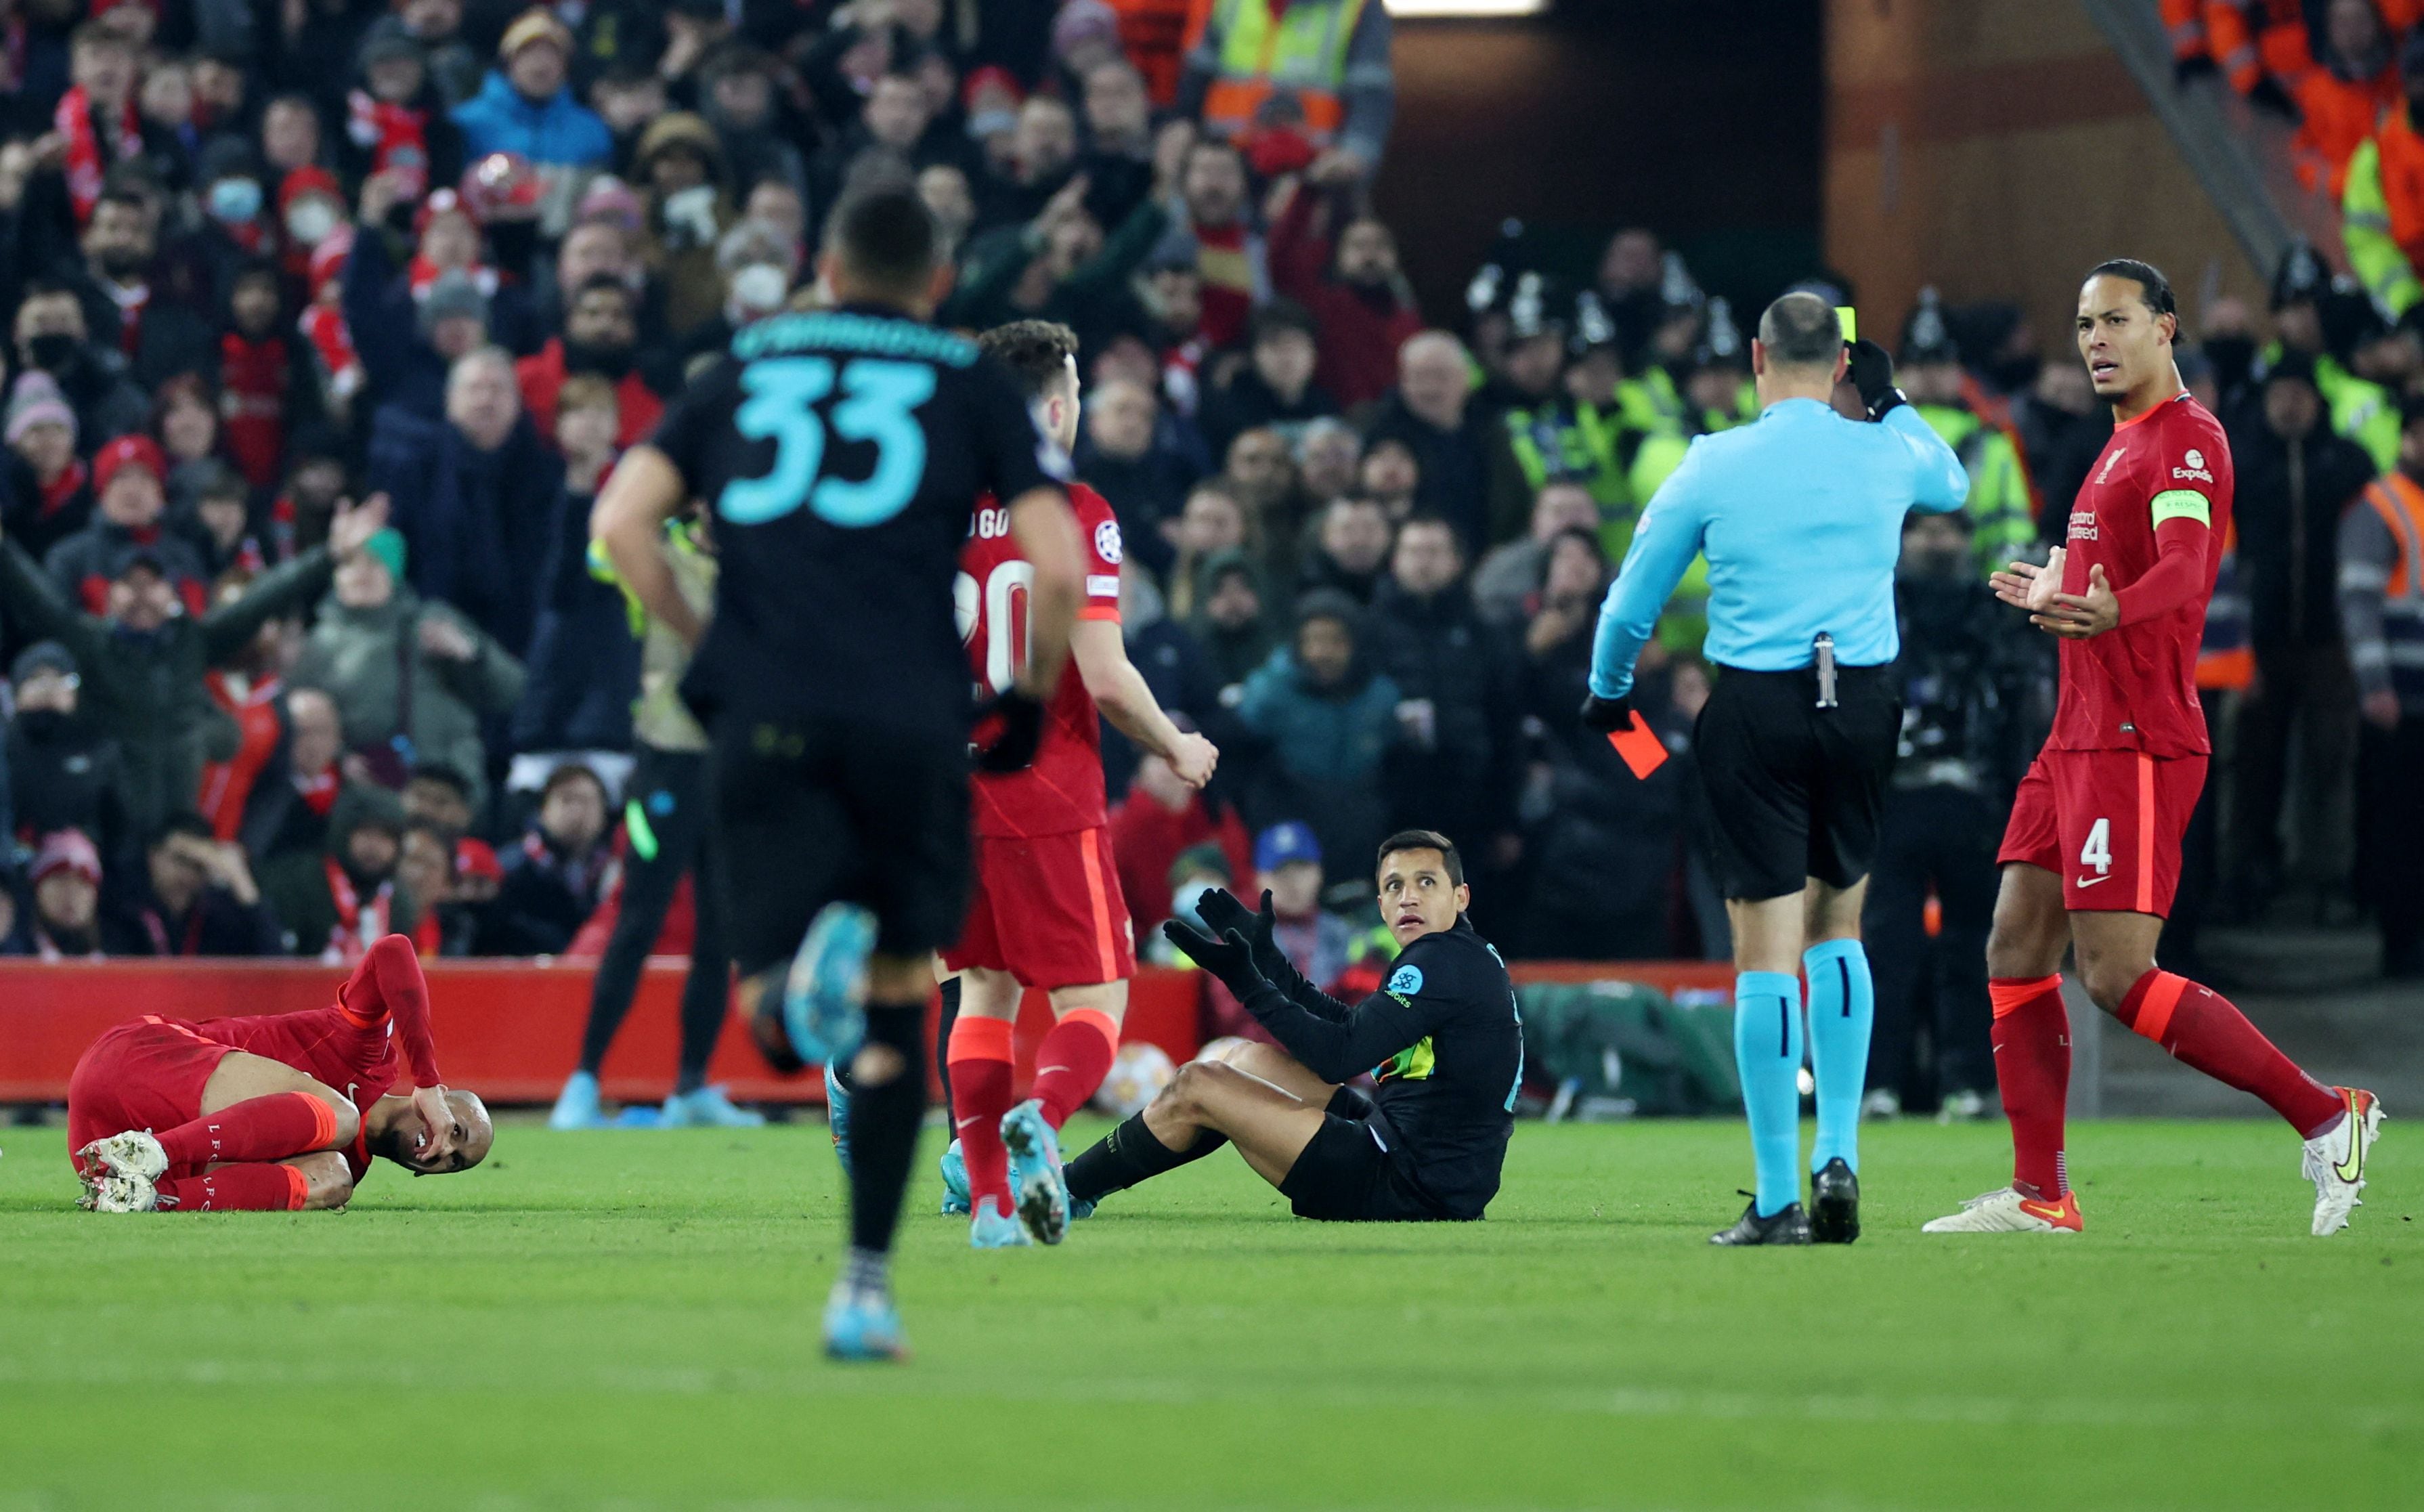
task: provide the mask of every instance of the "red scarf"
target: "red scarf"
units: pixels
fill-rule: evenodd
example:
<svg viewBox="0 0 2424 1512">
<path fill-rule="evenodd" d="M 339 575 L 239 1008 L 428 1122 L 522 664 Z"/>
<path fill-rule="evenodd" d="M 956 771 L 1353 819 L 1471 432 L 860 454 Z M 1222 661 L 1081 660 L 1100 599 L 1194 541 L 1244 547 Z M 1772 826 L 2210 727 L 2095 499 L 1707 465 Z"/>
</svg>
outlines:
<svg viewBox="0 0 2424 1512">
<path fill-rule="evenodd" d="M 241 698 L 233 694 L 227 672 L 215 668 L 204 675 L 205 687 L 213 702 L 234 719 L 240 733 L 239 750 L 227 761 L 205 764 L 197 808 L 211 820 L 217 839 L 232 842 L 238 836 L 247 801 L 259 774 L 276 750 L 283 726 L 277 708 L 284 691 L 282 680 L 274 677 L 251 684 Z"/>
<path fill-rule="evenodd" d="M 76 85 L 63 95 L 55 114 L 54 126 L 66 139 L 65 176 L 75 221 L 80 228 L 88 221 L 101 193 L 107 164 L 93 120 L 93 104 L 86 88 Z M 130 96 L 110 132 L 108 161 L 124 162 L 139 155 L 142 149 L 139 119 L 134 101 Z"/>
<path fill-rule="evenodd" d="M 417 251 L 407 265 L 408 287 L 416 301 L 424 297 L 439 278 L 447 271 L 431 263 Z M 473 263 L 463 270 L 470 276 L 484 297 L 494 299 L 500 278 L 495 270 L 483 264 Z"/>
<path fill-rule="evenodd" d="M 77 492 L 85 486 L 88 477 L 88 469 L 83 461 L 75 459 L 51 483 L 41 485 L 40 517 L 47 519 L 65 507 Z"/>
<path fill-rule="evenodd" d="M 327 376 L 328 392 L 338 399 L 347 398 L 360 390 L 367 378 L 340 307 L 315 304 L 308 308 L 298 321 L 299 331 L 312 348 Z M 289 522 L 291 526 L 291 503 L 287 504 Z"/>
<path fill-rule="evenodd" d="M 365 903 L 340 864 L 333 857 L 324 859 L 324 870 L 338 918 L 321 960 L 333 965 L 358 963 L 371 945 L 390 932 L 393 883 L 384 882 Z"/>
<path fill-rule="evenodd" d="M 152 297 L 148 283 L 136 285 L 131 292 L 113 285 L 104 286 L 118 310 L 120 321 L 120 346 L 122 354 L 132 358 L 136 355 L 139 344 L 142 318 Z"/>
<path fill-rule="evenodd" d="M 327 819 L 341 789 L 341 779 L 333 766 L 315 776 L 308 778 L 297 776 L 295 780 L 298 793 L 307 806 L 319 818 Z"/>
<path fill-rule="evenodd" d="M 426 134 L 428 112 L 378 101 L 361 89 L 349 92 L 347 134 L 356 146 L 371 152 L 371 172 L 395 171 L 412 180 L 407 195 L 417 199 L 426 181 L 428 155 Z"/>
<path fill-rule="evenodd" d="M 260 489 L 277 482 L 284 443 L 285 390 L 290 368 L 285 342 L 275 335 L 255 341 L 231 330 L 221 339 L 221 408 L 229 454 L 248 485 Z"/>
<path fill-rule="evenodd" d="M 1201 271 L 1201 331 L 1215 348 L 1227 348 L 1240 342 L 1255 297 L 1252 247 L 1243 222 L 1222 227 L 1195 227 L 1194 233 L 1199 246 L 1198 261 Z"/>
</svg>

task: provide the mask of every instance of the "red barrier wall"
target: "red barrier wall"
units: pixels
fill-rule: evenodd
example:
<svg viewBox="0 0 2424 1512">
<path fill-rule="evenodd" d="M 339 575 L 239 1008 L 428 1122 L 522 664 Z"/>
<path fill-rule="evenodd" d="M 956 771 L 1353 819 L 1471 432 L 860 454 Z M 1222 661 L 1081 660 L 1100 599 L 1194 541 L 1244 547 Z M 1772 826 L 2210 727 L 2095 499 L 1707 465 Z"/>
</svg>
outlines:
<svg viewBox="0 0 2424 1512">
<path fill-rule="evenodd" d="M 76 1058 L 107 1027 L 146 1013 L 192 1019 L 300 1011 L 330 1003 L 345 973 L 315 963 L 229 961 L 31 963 L 0 961 L 0 1102 L 62 1102 Z M 426 963 L 439 1063 L 449 1081 L 502 1104 L 551 1102 L 575 1063 L 590 994 L 591 967 L 534 962 L 440 962 Z M 606 1095 L 619 1101 L 658 1101 L 670 1090 L 677 1052 L 678 998 L 685 967 L 678 960 L 653 960 L 600 1077 Z M 1155 1042 L 1182 1063 L 1197 1051 L 1197 974 L 1147 966 L 1133 982 L 1124 1041 Z M 769 1073 L 739 1024 L 729 1024 L 709 1072 L 738 1102 L 822 1102 L 821 1076 L 778 1077 Z M 1517 980 L 1583 980 L 1621 976 L 1667 990 L 1730 986 L 1730 967 L 1699 963 L 1628 963 L 1619 967 L 1581 963 L 1524 963 L 1514 968 Z M 1034 1050 L 1050 1025 L 1049 1005 L 1041 994 L 1029 995 L 1013 1039 L 1021 1086 L 1032 1075 Z"/>
</svg>

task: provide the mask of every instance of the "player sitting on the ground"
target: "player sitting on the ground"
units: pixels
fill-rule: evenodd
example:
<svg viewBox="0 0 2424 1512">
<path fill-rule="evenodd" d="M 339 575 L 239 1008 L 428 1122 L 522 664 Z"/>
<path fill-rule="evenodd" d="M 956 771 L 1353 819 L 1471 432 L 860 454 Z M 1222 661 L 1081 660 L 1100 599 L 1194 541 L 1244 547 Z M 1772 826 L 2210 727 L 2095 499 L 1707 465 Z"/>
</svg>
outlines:
<svg viewBox="0 0 2424 1512">
<path fill-rule="evenodd" d="M 409 938 L 391 933 L 372 947 L 330 1007 L 285 1014 L 192 1022 L 151 1016 L 107 1030 L 79 1059 L 70 1083 L 69 1135 L 73 1162 L 87 1191 L 78 1205 L 104 1212 L 326 1209 L 343 1207 L 376 1155 L 423 1175 L 457 1172 L 481 1163 L 493 1141 L 493 1126 L 478 1096 L 444 1088 L 436 1065 L 425 984 Z M 408 1070 L 409 1090 L 391 1092 Z"/>
<path fill-rule="evenodd" d="M 1219 753 L 1204 737 L 1176 728 L 1126 655 L 1119 616 L 1120 531 L 1108 502 L 1080 483 L 1068 488 L 1084 541 L 1085 591 L 1069 644 L 1077 676 L 1063 678 L 1051 699 L 1033 763 L 1019 772 L 976 773 L 969 784 L 975 845 L 974 884 L 958 945 L 942 953 L 946 997 L 959 995 L 945 1052 L 954 1127 L 960 1137 L 944 1161 L 964 1160 L 972 1199 L 971 1241 L 977 1249 L 1061 1240 L 1068 1217 L 1056 1132 L 1099 1086 L 1115 1055 L 1134 965 L 1133 929 L 1110 849 L 1100 744 L 1103 719 L 1169 763 L 1181 781 L 1198 789 L 1211 777 Z M 957 581 L 959 622 L 982 697 L 1001 694 L 1026 671 L 1026 586 L 1034 576 L 991 496 L 981 500 Z M 978 346 L 1011 371 L 1045 438 L 1065 451 L 1076 442 L 1079 410 L 1076 333 L 1054 322 L 1020 321 L 983 333 Z M 1039 1050 L 1032 1098 L 1013 1106 L 1012 1028 L 1025 986 L 1048 990 L 1056 1023 Z"/>
<path fill-rule="evenodd" d="M 1073 1209 L 1082 1218 L 1105 1196 L 1206 1155 L 1232 1141 L 1253 1170 L 1289 1198 L 1298 1217 L 1336 1220 L 1477 1219 L 1497 1191 L 1523 1065 L 1522 1026 L 1504 963 L 1462 916 L 1471 896 L 1455 845 L 1433 831 L 1406 831 L 1384 841 L 1378 858 L 1380 912 L 1402 947 L 1383 990 L 1351 1007 L 1326 996 L 1296 971 L 1273 941 L 1269 895 L 1258 915 L 1217 888 L 1198 907 L 1217 940 L 1172 920 L 1164 933 L 1224 983 L 1284 1048 L 1245 1043 L 1220 1059 L 1190 1062 L 1149 1106 L 1067 1166 Z M 1369 1070 L 1379 1083 L 1370 1098 L 1340 1084 Z"/>
</svg>

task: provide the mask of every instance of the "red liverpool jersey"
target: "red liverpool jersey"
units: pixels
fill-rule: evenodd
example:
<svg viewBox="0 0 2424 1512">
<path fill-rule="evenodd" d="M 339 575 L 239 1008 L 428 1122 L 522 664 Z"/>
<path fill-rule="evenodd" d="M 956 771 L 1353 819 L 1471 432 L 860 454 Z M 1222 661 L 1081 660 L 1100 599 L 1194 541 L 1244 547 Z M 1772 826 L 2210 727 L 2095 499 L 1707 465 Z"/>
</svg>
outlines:
<svg viewBox="0 0 2424 1512">
<path fill-rule="evenodd" d="M 2062 640 L 2060 695 L 2048 750 L 2136 750 L 2160 758 L 2209 754 L 2210 746 L 2194 679 L 2204 621 L 2229 524 L 2234 485 L 2233 464 L 2224 430 L 2209 411 L 2185 391 L 2117 428 L 2078 494 L 2068 524 L 2064 593 L 2085 594 L 2092 566 L 2101 565 L 2111 588 L 2121 592 L 2146 573 L 2158 559 L 2157 529 L 2169 518 L 2203 518 L 2209 530 L 2202 590 L 2189 603 L 2162 615 L 2083 640 Z"/>
<path fill-rule="evenodd" d="M 1001 774 L 978 773 L 972 781 L 973 823 L 980 836 L 1029 837 L 1087 830 L 1108 822 L 1098 713 L 1073 661 L 1065 670 L 1050 701 L 1037 755 L 1028 770 Z M 957 616 L 981 700 L 1008 688 L 1029 661 L 1029 597 L 1034 574 L 1011 537 L 1007 512 L 987 495 L 978 504 L 955 584 Z M 1067 490 L 1082 535 L 1084 573 L 1078 618 L 1118 622 L 1119 569 L 1123 549 L 1118 524 L 1107 500 L 1081 483 Z"/>
</svg>

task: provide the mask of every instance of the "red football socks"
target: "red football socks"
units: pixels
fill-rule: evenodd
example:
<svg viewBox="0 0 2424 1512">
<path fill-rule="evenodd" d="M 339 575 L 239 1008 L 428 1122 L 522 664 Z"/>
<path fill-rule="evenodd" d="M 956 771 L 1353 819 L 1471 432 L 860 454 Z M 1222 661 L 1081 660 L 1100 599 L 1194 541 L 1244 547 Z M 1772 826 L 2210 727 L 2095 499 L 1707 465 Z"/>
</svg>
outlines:
<svg viewBox="0 0 2424 1512">
<path fill-rule="evenodd" d="M 338 1129 L 336 1110 L 319 1097 L 299 1090 L 247 1099 L 155 1135 L 172 1168 L 210 1164 L 273 1161 L 333 1146 Z"/>
<path fill-rule="evenodd" d="M 2015 1149 L 2014 1186 L 2026 1196 L 2055 1202 L 2067 1191 L 2064 1126 L 2071 1058 L 2066 1011 L 2061 994 L 2061 977 L 2057 975 L 2037 979 L 1997 979 L 1988 983 L 1993 1011 L 1991 1034 L 1998 1082 Z"/>
<path fill-rule="evenodd" d="M 2333 1124 L 2344 1110 L 2341 1099 L 2289 1061 L 2233 1004 L 2209 988 L 2161 969 L 2150 969 L 2133 984 L 2115 1014 L 2122 1023 L 2193 1068 L 2223 1083 L 2258 1097 L 2306 1138 L 2314 1138 Z"/>
<path fill-rule="evenodd" d="M 299 1169 L 280 1164 L 248 1163 L 226 1165 L 199 1176 L 163 1180 L 155 1185 L 163 1208 L 184 1212 L 206 1211 L 300 1211 L 305 1207 L 309 1191 L 308 1180 Z"/>
<path fill-rule="evenodd" d="M 1007 1152 L 1000 1137 L 1000 1119 L 1013 1106 L 1012 1022 L 962 1014 L 953 1024 L 948 1046 L 952 1121 L 967 1172 L 972 1207 L 989 1196 L 997 1199 L 996 1212 L 1006 1215 L 1012 1211 Z"/>
<path fill-rule="evenodd" d="M 1092 1008 L 1077 1008 L 1060 1019 L 1039 1047 L 1032 1095 L 1041 1102 L 1044 1118 L 1057 1131 L 1098 1089 L 1112 1064 L 1119 1037 L 1119 1026 L 1108 1014 Z"/>
</svg>

